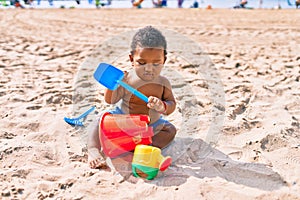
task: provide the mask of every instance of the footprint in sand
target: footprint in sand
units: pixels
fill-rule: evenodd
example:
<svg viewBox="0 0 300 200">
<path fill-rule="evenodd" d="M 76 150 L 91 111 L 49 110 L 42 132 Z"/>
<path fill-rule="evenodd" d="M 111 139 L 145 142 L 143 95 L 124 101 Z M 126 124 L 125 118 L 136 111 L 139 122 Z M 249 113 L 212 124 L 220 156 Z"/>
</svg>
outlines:
<svg viewBox="0 0 300 200">
<path fill-rule="evenodd" d="M 290 103 L 286 105 L 285 104 L 285 109 L 291 114 L 293 114 L 297 116 L 297 113 L 300 118 L 300 103 L 298 102 L 293 102 L 291 103 Z"/>
<path fill-rule="evenodd" d="M 38 110 L 42 108 L 42 106 L 30 106 L 25 108 L 28 110 Z"/>
<path fill-rule="evenodd" d="M 224 126 L 222 132 L 228 135 L 235 135 L 243 133 L 245 131 L 249 131 L 254 128 L 257 128 L 262 126 L 262 123 L 260 121 L 252 120 L 247 120 L 246 118 L 242 118 L 242 120 L 236 124 L 232 126 Z"/>
<path fill-rule="evenodd" d="M 68 180 L 67 183 L 60 183 L 58 184 L 58 188 L 64 190 L 68 188 L 72 187 L 75 181 L 73 180 Z"/>
<path fill-rule="evenodd" d="M 262 150 L 269 151 L 267 152 L 273 151 L 279 149 L 288 145 L 288 141 L 285 140 L 275 135 L 271 135 L 269 134 L 260 141 Z"/>
<path fill-rule="evenodd" d="M 279 158 L 282 162 L 283 163 L 288 165 L 289 166 L 294 165 L 298 167 L 300 166 L 300 145 L 295 146 L 297 147 L 287 147 L 287 151 L 283 150 Z"/>
<path fill-rule="evenodd" d="M 20 126 L 21 129 L 27 129 L 33 132 L 37 132 L 39 129 L 40 123 L 38 122 L 33 122 L 35 123 L 30 123 Z"/>
<path fill-rule="evenodd" d="M 1 195 L 4 198 L 8 198 L 13 199 L 11 198 L 15 199 L 19 199 L 18 196 L 23 194 L 24 190 L 23 188 L 16 187 L 15 185 L 11 185 L 11 186 L 6 188 L 2 190 Z"/>
<path fill-rule="evenodd" d="M 2 151 L 0 151 L 1 155 L 7 155 L 11 154 L 15 151 L 18 151 L 26 147 L 10 147 Z"/>
<path fill-rule="evenodd" d="M 292 164 L 300 165 L 300 156 L 289 156 L 282 158 L 287 161 L 288 164 L 294 163 Z M 299 155 L 299 152 L 298 153 Z"/>
<path fill-rule="evenodd" d="M 70 157 L 69 156 L 70 161 L 75 162 L 80 162 L 87 163 L 87 154 L 83 155 L 79 155 L 75 154 L 75 156 L 73 152 L 70 152 L 68 153 Z"/>
<path fill-rule="evenodd" d="M 59 184 L 52 189 L 48 188 L 41 189 L 43 190 L 38 191 L 37 195 L 38 199 L 45 199 L 57 197 L 54 199 L 61 199 L 61 193 L 62 193 L 66 192 L 64 191 L 70 188 L 74 185 L 75 181 L 76 180 L 70 179 L 69 179 L 62 183 L 57 183 Z M 82 199 L 82 197 L 80 196 L 76 197 L 71 199 Z"/>
<path fill-rule="evenodd" d="M 0 139 L 14 139 L 12 138 L 16 137 L 16 134 L 6 132 L 2 135 L 0 135 Z"/>
</svg>

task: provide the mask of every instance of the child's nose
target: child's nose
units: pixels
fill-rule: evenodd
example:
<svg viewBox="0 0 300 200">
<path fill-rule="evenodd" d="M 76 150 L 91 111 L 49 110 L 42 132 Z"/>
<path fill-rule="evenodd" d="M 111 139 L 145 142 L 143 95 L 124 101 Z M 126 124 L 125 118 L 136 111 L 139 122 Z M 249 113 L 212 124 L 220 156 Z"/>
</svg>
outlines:
<svg viewBox="0 0 300 200">
<path fill-rule="evenodd" d="M 146 64 L 145 69 L 145 71 L 150 72 L 154 69 L 153 68 L 152 64 Z"/>
</svg>

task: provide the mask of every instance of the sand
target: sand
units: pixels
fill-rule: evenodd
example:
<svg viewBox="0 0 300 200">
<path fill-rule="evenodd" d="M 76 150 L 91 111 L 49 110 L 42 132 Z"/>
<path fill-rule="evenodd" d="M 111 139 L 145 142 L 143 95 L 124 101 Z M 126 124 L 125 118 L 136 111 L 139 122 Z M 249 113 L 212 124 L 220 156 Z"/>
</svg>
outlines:
<svg viewBox="0 0 300 200">
<path fill-rule="evenodd" d="M 0 179 L 1 199 L 300 199 L 300 81 L 300 16 L 298 10 L 243 10 L 215 9 L 211 10 L 191 9 L 102 9 L 14 9 L 0 10 L 1 27 L 0 50 L 0 86 L 1 114 L 0 151 Z M 87 163 L 86 139 L 88 126 L 98 113 L 111 107 L 103 102 L 103 87 L 91 77 L 99 62 L 107 62 L 115 65 L 122 69 L 129 69 L 128 54 L 131 34 L 144 25 L 153 25 L 161 29 L 167 37 L 169 44 L 169 54 L 164 73 L 171 81 L 178 104 L 175 112 L 167 117 L 179 129 L 175 141 L 162 154 L 173 157 L 173 164 L 164 172 L 160 172 L 153 181 L 132 177 L 130 162 L 131 153 L 109 161 L 112 170 L 90 169 Z M 84 122 L 85 127 L 73 127 L 64 122 L 63 117 L 76 117 L 95 104 L 98 110 L 90 114 Z"/>
</svg>

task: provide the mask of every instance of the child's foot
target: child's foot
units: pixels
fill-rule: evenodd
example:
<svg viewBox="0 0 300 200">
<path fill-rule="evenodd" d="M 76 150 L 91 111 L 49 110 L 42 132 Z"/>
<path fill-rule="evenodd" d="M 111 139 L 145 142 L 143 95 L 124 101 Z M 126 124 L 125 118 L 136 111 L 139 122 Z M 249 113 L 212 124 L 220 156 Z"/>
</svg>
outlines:
<svg viewBox="0 0 300 200">
<path fill-rule="evenodd" d="M 97 169 L 97 168 L 101 169 L 105 169 L 109 167 L 107 165 L 105 161 L 105 160 L 97 148 L 92 148 L 88 150 L 88 160 L 89 166 L 93 169 Z"/>
</svg>

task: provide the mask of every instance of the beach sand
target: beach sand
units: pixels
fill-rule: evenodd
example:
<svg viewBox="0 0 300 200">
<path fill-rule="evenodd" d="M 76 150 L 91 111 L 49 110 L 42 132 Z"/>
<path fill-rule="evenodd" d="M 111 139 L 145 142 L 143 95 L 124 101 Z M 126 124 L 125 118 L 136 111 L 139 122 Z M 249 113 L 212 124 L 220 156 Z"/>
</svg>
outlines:
<svg viewBox="0 0 300 200">
<path fill-rule="evenodd" d="M 1 108 L 0 159 L 0 179 L 1 199 L 269 199 L 300 199 L 300 55 L 300 16 L 298 10 L 243 10 L 215 9 L 211 10 L 193 9 L 27 9 L 0 10 L 1 29 L 0 48 L 0 67 L 1 83 L 0 92 Z M 122 69 L 129 69 L 128 57 L 130 37 L 133 32 L 146 25 L 153 25 L 165 32 L 169 45 L 169 52 L 164 74 L 170 78 L 178 104 L 175 112 L 167 117 L 179 129 L 175 141 L 162 154 L 173 157 L 173 164 L 164 172 L 160 172 L 153 181 L 132 177 L 130 162 L 131 154 L 107 161 L 113 166 L 111 170 L 90 169 L 87 163 L 86 137 L 87 127 L 97 114 L 110 107 L 102 101 L 104 88 L 91 77 L 99 62 L 108 62 Z M 85 121 L 85 127 L 73 127 L 64 122 L 63 117 L 77 117 L 92 105 L 96 105 L 97 111 L 89 115 Z"/>
</svg>

